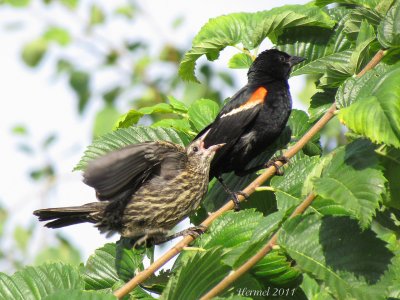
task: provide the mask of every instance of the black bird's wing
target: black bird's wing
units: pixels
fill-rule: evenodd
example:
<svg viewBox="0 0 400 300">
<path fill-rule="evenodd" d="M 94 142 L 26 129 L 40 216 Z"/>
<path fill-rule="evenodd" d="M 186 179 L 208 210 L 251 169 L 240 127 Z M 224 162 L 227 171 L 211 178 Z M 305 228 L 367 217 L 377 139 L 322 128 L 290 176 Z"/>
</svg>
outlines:
<svg viewBox="0 0 400 300">
<path fill-rule="evenodd" d="M 145 181 L 153 174 L 157 172 L 163 176 L 175 176 L 180 170 L 184 168 L 187 159 L 184 147 L 167 142 L 161 141 L 149 142 L 131 145 L 109 153 L 99 158 L 92 161 L 85 170 L 83 175 L 85 183 L 95 189 L 99 200 L 118 200 L 120 195 L 128 191 L 130 195 Z"/>
<path fill-rule="evenodd" d="M 265 87 L 250 88 L 247 85 L 235 94 L 229 102 L 224 106 L 214 122 L 204 129 L 198 136 L 200 136 L 208 130 L 209 131 L 205 139 L 205 147 L 221 143 L 226 143 L 226 145 L 218 151 L 215 158 L 221 157 L 233 147 L 256 118 L 260 111 L 263 104 L 267 97 L 267 91 Z"/>
</svg>

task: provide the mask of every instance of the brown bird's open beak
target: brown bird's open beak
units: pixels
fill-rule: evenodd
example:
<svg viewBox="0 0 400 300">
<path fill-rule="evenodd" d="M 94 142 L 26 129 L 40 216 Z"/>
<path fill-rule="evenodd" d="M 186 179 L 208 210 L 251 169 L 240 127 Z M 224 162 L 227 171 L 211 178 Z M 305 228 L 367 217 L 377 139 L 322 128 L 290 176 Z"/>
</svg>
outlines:
<svg viewBox="0 0 400 300">
<path fill-rule="evenodd" d="M 293 66 L 298 64 L 304 61 L 305 60 L 307 59 L 302 57 L 296 56 L 291 56 L 289 59 L 290 66 L 293 67 Z"/>
<path fill-rule="evenodd" d="M 224 146 L 226 143 L 223 143 L 219 144 L 213 145 L 207 148 L 207 151 L 216 151 Z"/>
</svg>

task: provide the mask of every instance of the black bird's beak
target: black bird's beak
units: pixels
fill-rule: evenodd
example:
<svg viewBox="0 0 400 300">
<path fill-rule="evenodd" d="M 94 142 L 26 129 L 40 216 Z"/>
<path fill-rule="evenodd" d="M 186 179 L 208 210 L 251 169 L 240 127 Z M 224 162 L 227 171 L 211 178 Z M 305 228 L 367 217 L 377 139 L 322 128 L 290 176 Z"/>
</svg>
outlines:
<svg viewBox="0 0 400 300">
<path fill-rule="evenodd" d="M 307 59 L 302 57 L 296 56 L 291 56 L 289 60 L 290 66 L 293 67 L 293 66 L 298 64 L 304 61 L 305 60 Z"/>
</svg>

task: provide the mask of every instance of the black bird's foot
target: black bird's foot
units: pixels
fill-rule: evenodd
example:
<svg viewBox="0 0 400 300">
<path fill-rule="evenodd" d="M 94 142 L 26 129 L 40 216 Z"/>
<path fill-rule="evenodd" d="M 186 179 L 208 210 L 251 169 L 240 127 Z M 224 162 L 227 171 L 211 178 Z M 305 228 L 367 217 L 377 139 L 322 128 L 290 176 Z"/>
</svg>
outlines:
<svg viewBox="0 0 400 300">
<path fill-rule="evenodd" d="M 238 198 L 239 195 L 243 196 L 246 200 L 249 196 L 248 194 L 241 191 L 233 191 L 227 186 L 222 177 L 223 176 L 217 176 L 218 181 L 220 182 L 225 192 L 230 195 L 234 204 L 234 209 L 235 211 L 239 211 L 240 209 L 240 202 Z"/>
<path fill-rule="evenodd" d="M 250 196 L 246 193 L 241 191 L 229 191 L 230 194 L 233 202 L 234 204 L 234 211 L 240 211 L 240 202 L 238 198 L 239 195 L 243 196 L 246 199 Z"/>
<path fill-rule="evenodd" d="M 271 160 L 267 162 L 265 166 L 268 168 L 269 167 L 274 166 L 276 170 L 276 175 L 281 176 L 284 174 L 284 173 L 281 168 L 276 162 L 278 162 L 278 161 L 284 164 L 288 163 L 290 159 L 283 155 L 280 156 L 276 157 L 275 157 L 271 159 Z"/>
</svg>

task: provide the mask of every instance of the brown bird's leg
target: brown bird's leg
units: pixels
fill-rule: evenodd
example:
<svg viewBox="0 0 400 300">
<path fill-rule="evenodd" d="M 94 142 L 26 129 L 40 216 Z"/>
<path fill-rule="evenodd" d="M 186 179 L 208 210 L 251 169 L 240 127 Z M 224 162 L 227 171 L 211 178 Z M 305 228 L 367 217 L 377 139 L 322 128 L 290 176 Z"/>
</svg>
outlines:
<svg viewBox="0 0 400 300">
<path fill-rule="evenodd" d="M 171 240 L 181 236 L 191 235 L 195 238 L 202 234 L 206 231 L 207 227 L 201 225 L 195 226 L 194 226 L 173 234 L 172 235 L 155 237 L 154 242 L 155 245 L 163 243 Z"/>
<path fill-rule="evenodd" d="M 159 237 L 163 237 L 167 235 L 168 232 L 169 231 L 161 228 L 159 229 L 153 229 L 147 230 L 146 234 L 142 236 L 135 241 L 134 240 L 133 246 L 135 249 L 140 248 L 144 246 L 147 248 L 157 244 L 156 241 L 158 241 Z"/>
<path fill-rule="evenodd" d="M 235 211 L 239 211 L 240 209 L 240 203 L 238 197 L 238 195 L 240 195 L 248 199 L 249 195 L 241 191 L 233 191 L 227 186 L 222 177 L 222 175 L 219 175 L 216 177 L 222 186 L 225 192 L 231 196 L 234 203 L 234 209 Z"/>
</svg>

